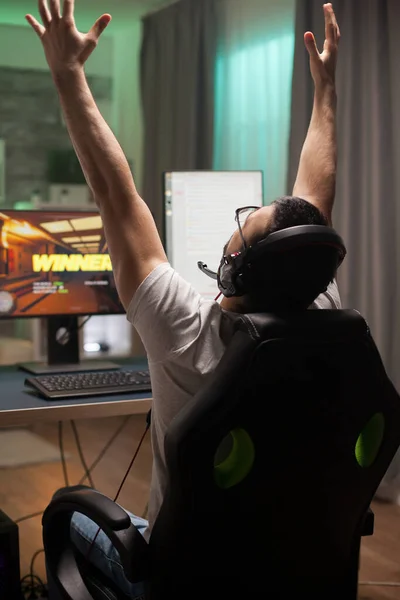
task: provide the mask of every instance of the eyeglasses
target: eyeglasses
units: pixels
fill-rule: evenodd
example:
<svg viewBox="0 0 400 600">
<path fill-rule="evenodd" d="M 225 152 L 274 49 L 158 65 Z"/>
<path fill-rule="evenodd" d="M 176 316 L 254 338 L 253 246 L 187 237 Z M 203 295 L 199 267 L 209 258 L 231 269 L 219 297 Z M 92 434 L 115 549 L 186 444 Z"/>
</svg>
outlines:
<svg viewBox="0 0 400 600">
<path fill-rule="evenodd" d="M 248 247 L 244 238 L 243 234 L 242 229 L 248 217 L 255 212 L 261 208 L 260 206 L 245 206 L 247 207 L 238 208 L 235 212 L 235 220 L 238 224 L 238 229 L 243 245 L 243 249 L 246 249 Z"/>
</svg>

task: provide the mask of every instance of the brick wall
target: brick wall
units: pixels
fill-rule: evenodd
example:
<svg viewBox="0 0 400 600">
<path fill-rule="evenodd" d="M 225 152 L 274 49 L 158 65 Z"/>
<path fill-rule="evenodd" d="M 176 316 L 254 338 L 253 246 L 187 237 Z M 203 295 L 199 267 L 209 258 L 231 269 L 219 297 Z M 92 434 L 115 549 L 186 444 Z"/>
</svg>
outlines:
<svg viewBox="0 0 400 600">
<path fill-rule="evenodd" d="M 50 72 L 4 68 L 0 67 L 0 138 L 5 140 L 6 146 L 6 204 L 9 208 L 16 202 L 29 200 L 33 190 L 39 189 L 44 199 L 47 195 L 48 179 L 48 155 L 49 151 L 72 148 L 67 131 L 62 121 L 58 98 Z M 112 79 L 107 77 L 89 76 L 88 80 L 96 100 L 100 103 L 112 100 Z"/>
</svg>

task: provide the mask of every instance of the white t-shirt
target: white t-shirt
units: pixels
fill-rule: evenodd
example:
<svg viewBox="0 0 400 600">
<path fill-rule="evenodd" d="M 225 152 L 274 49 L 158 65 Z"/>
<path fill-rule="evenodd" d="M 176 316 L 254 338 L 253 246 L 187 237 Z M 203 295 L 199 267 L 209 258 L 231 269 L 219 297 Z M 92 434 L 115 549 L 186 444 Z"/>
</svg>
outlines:
<svg viewBox="0 0 400 600">
<path fill-rule="evenodd" d="M 149 532 L 152 527 L 162 503 L 166 482 L 166 470 L 164 448 L 164 438 L 170 422 L 183 406 L 204 386 L 218 364 L 232 336 L 234 327 L 234 315 L 223 310 L 217 302 L 206 300 L 167 263 L 163 263 L 154 269 L 142 283 L 135 294 L 127 311 L 127 318 L 136 329 L 141 338 L 147 354 L 152 385 L 153 398 L 151 428 L 153 456 L 153 464 L 149 506 Z M 309 309 L 340 309 L 341 305 L 337 285 L 334 281 L 325 293 L 320 295 Z"/>
</svg>

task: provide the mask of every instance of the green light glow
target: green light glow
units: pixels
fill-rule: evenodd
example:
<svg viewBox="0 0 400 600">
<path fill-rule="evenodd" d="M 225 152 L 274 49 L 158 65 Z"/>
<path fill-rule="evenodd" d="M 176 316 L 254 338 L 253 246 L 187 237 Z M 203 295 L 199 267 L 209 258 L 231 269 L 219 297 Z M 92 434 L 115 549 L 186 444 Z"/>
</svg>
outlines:
<svg viewBox="0 0 400 600">
<path fill-rule="evenodd" d="M 216 71 L 214 165 L 215 170 L 260 169 L 264 171 L 264 195 L 266 205 L 278 196 L 286 193 L 286 178 L 288 155 L 288 144 L 290 129 L 291 88 L 294 45 L 294 30 L 290 23 L 288 30 L 267 40 L 259 41 L 226 54 L 220 53 L 217 60 Z"/>
</svg>

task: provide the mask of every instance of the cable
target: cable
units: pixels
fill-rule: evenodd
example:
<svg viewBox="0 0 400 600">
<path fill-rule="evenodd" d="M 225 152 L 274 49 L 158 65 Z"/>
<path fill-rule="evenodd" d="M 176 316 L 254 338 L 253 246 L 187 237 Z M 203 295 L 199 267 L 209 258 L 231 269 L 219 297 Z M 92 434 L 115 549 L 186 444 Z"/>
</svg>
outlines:
<svg viewBox="0 0 400 600">
<path fill-rule="evenodd" d="M 92 478 L 90 470 L 88 468 L 83 452 L 78 433 L 77 427 L 74 420 L 72 420 L 71 423 L 72 428 L 76 443 L 76 444 L 81 462 L 85 472 L 85 476 L 89 481 L 90 484 L 92 488 L 96 488 Z"/>
<path fill-rule="evenodd" d="M 67 329 L 61 337 L 59 338 L 58 343 L 62 344 L 68 337 L 70 335 L 73 333 L 77 332 L 81 329 L 82 329 L 85 324 L 91 319 L 91 315 L 87 317 L 82 322 L 82 323 L 78 325 L 78 326 L 71 329 Z"/>
<path fill-rule="evenodd" d="M 150 409 L 147 414 L 146 419 L 147 428 L 150 428 L 151 424 L 151 422 L 152 410 Z M 143 511 L 142 517 L 143 519 L 147 519 L 148 518 L 149 502 L 147 502 L 144 512 Z"/>
<path fill-rule="evenodd" d="M 113 501 L 116 502 L 124 485 L 127 478 L 137 456 L 139 452 L 148 430 L 149 430 L 150 426 L 150 410 L 146 419 L 146 427 L 131 461 L 114 498 Z M 101 530 L 101 527 L 99 527 L 90 545 L 85 558 L 87 562 L 94 544 Z"/>
<path fill-rule="evenodd" d="M 91 473 L 97 465 L 102 459 L 115 440 L 119 435 L 131 417 L 129 414 L 118 427 L 117 429 L 103 448 L 97 457 L 90 466 L 87 473 Z M 86 472 L 80 480 L 79 479 L 78 485 L 81 485 L 88 477 Z"/>
<path fill-rule="evenodd" d="M 58 436 L 60 453 L 63 471 L 64 479 L 65 486 L 68 487 L 69 485 L 68 473 L 67 468 L 64 451 L 63 440 L 63 422 L 59 420 L 58 427 Z"/>
<path fill-rule="evenodd" d="M 81 485 L 88 477 L 88 474 L 92 472 L 102 459 L 108 450 L 120 434 L 125 426 L 131 418 L 131 415 L 127 415 L 122 422 L 100 452 L 97 457 L 93 462 L 79 481 L 77 485 Z M 15 523 L 18 523 L 43 515 L 44 510 L 40 511 L 23 516 L 15 520 Z"/>
<path fill-rule="evenodd" d="M 44 511 L 38 511 L 40 512 L 33 513 L 19 518 L 14 521 L 17 524 L 26 520 L 37 517 L 42 515 Z"/>
<path fill-rule="evenodd" d="M 124 484 L 127 478 L 136 458 L 139 452 L 149 428 L 149 424 L 146 424 L 146 427 L 144 432 L 140 440 L 136 450 L 127 470 L 122 481 L 116 494 L 113 500 L 115 502 L 117 501 Z"/>
<path fill-rule="evenodd" d="M 35 552 L 31 560 L 30 569 L 30 573 L 32 580 L 34 575 L 34 573 L 33 573 L 35 558 L 36 560 L 37 556 L 43 552 L 44 552 L 44 548 L 41 548 Z"/>
<path fill-rule="evenodd" d="M 363 581 L 358 583 L 360 584 L 358 585 L 369 586 L 377 586 L 400 587 L 400 582 L 385 582 Z"/>
<path fill-rule="evenodd" d="M 33 584 L 32 586 L 30 575 L 26 575 L 20 582 L 21 588 L 21 592 L 24 598 L 28 593 L 27 600 L 32 600 L 40 598 L 48 598 L 48 591 L 47 586 L 38 576 L 34 575 L 33 578 Z"/>
<path fill-rule="evenodd" d="M 45 551 L 42 547 L 34 553 L 31 560 L 30 567 L 30 573 L 21 579 L 21 590 L 24 596 L 29 593 L 28 599 L 34 599 L 38 597 L 38 594 L 43 597 L 47 596 L 47 589 L 45 583 L 41 579 L 41 578 L 34 574 L 34 564 L 36 559 L 38 555 Z"/>
</svg>

